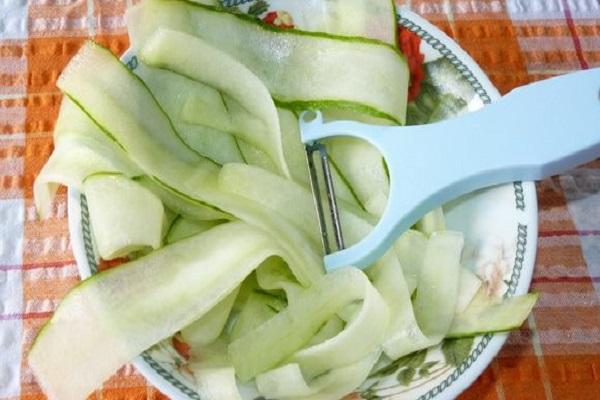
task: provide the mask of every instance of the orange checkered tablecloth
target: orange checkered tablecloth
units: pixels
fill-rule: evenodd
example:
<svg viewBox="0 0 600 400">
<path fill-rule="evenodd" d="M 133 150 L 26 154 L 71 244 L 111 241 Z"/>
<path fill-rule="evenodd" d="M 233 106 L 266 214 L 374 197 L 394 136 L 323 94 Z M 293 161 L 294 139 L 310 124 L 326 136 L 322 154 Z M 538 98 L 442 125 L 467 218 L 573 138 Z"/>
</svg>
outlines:
<svg viewBox="0 0 600 400">
<path fill-rule="evenodd" d="M 67 229 L 66 192 L 60 191 L 51 218 L 37 221 L 32 201 L 32 182 L 52 150 L 52 133 L 61 98 L 55 83 L 60 71 L 87 38 L 93 38 L 119 55 L 129 46 L 123 13 L 132 0 L 0 0 L 0 399 L 45 399 L 31 374 L 24 357 L 38 329 L 50 316 L 63 295 L 79 280 Z M 464 399 L 600 399 L 600 161 L 538 184 L 540 235 L 532 288 L 543 295 L 523 329 L 512 333 L 499 355 L 477 381 L 460 397 Z M 434 23 L 455 39 L 484 69 L 502 93 L 522 84 L 574 70 L 600 66 L 600 0 L 403 0 L 404 4 Z M 166 397 L 151 387 L 132 366 L 124 366 L 91 399 L 161 399 Z"/>
</svg>

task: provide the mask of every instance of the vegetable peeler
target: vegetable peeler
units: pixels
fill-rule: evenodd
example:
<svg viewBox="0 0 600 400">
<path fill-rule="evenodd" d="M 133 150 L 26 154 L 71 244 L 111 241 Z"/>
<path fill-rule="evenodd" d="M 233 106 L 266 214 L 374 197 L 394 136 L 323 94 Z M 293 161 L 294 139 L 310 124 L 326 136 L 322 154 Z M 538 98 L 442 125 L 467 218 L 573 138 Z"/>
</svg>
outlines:
<svg viewBox="0 0 600 400">
<path fill-rule="evenodd" d="M 534 83 L 515 89 L 499 100 L 477 111 L 433 124 L 413 126 L 377 126 L 351 121 L 324 122 L 320 111 L 304 111 L 299 118 L 301 137 L 307 152 L 310 178 L 326 254 L 324 260 L 327 272 L 346 266 L 366 267 L 375 261 L 389 249 L 400 234 L 409 228 L 428 211 L 464 194 L 493 185 L 523 180 L 539 180 L 600 157 L 600 67 L 565 75 Z M 326 151 L 320 140 L 338 136 L 349 136 L 365 140 L 381 151 L 389 172 L 390 186 L 388 202 L 380 221 L 368 235 L 351 247 L 345 248 L 336 199 Z M 317 153 L 323 170 L 323 179 L 337 252 L 332 251 L 314 158 Z"/>
</svg>

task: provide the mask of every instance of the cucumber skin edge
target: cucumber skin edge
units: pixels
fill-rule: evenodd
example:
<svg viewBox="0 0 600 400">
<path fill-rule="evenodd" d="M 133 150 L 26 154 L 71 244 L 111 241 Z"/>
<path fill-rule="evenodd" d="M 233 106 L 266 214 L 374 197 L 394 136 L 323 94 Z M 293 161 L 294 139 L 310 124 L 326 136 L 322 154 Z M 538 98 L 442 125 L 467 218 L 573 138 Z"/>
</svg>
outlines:
<svg viewBox="0 0 600 400">
<path fill-rule="evenodd" d="M 125 71 L 134 78 L 145 88 L 155 104 L 161 111 L 164 115 L 177 139 L 186 147 L 200 158 L 200 159 L 208 161 L 219 167 L 223 165 L 214 160 L 201 154 L 190 146 L 182 138 L 180 134 L 175 127 L 171 119 L 164 109 L 160 104 L 148 86 L 143 80 L 124 64 L 121 61 L 114 53 L 107 48 L 93 40 L 87 40 L 88 43 L 105 52 L 117 61 L 120 66 L 125 69 Z M 106 128 L 99 124 L 75 98 L 75 96 L 68 92 L 61 89 L 62 92 L 71 100 L 99 127 L 125 151 L 125 150 L 122 146 Z"/>
<path fill-rule="evenodd" d="M 42 327 L 37 334 L 29 351 L 28 354 L 32 352 L 36 347 L 38 341 L 44 334 L 47 328 L 49 328 L 54 318 L 60 311 L 64 303 L 68 302 L 79 290 L 94 282 L 99 277 L 114 273 L 122 268 L 112 268 L 99 272 L 93 275 L 88 278 L 77 283 L 74 287 L 69 290 L 49 319 L 44 323 Z M 127 269 L 127 263 L 122 266 Z"/>
<path fill-rule="evenodd" d="M 221 8 L 195 2 L 188 0 L 175 0 L 185 4 L 191 7 L 201 8 L 207 11 L 212 12 L 230 15 L 236 18 L 255 25 L 264 30 L 283 34 L 287 34 L 316 37 L 324 38 L 334 40 L 340 40 L 350 42 L 355 42 L 364 43 L 388 47 L 406 60 L 406 56 L 395 46 L 377 39 L 363 37 L 361 36 L 345 36 L 322 32 L 316 32 L 306 31 L 295 28 L 289 28 L 281 29 L 269 24 L 264 23 L 263 21 L 255 17 L 241 13 L 233 13 Z"/>
<path fill-rule="evenodd" d="M 406 124 L 406 116 L 403 121 L 402 121 L 385 112 L 378 110 L 374 107 L 364 104 L 352 101 L 342 100 L 331 100 L 327 99 L 310 101 L 312 100 L 282 101 L 274 97 L 274 101 L 276 106 L 294 111 L 295 112 L 300 112 L 307 109 L 314 110 L 331 107 L 337 107 L 347 109 L 364 113 L 372 116 L 386 119 L 394 123 L 402 126 Z"/>
<path fill-rule="evenodd" d="M 315 37 L 348 42 L 363 43 L 386 47 L 394 51 L 402 60 L 407 67 L 408 64 L 407 57 L 399 50 L 397 46 L 375 39 L 356 36 L 344 36 L 321 32 L 311 32 L 293 28 L 280 29 L 271 25 L 264 23 L 259 19 L 246 14 L 232 13 L 219 8 L 186 0 L 175 0 L 192 7 L 200 8 L 210 12 L 226 14 L 243 21 L 252 24 L 264 30 L 281 34 Z M 400 125 L 404 125 L 405 123 L 387 114 L 369 106 L 351 102 L 342 102 L 334 100 L 286 102 L 275 99 L 276 105 L 291 109 L 302 109 L 308 107 L 337 106 L 341 106 L 365 112 L 376 117 L 381 117 L 394 122 Z"/>
<path fill-rule="evenodd" d="M 524 320 L 517 325 L 513 325 L 503 329 L 491 330 L 487 331 L 475 332 L 459 332 L 450 334 L 444 337 L 453 339 L 471 337 L 477 336 L 489 333 L 493 334 L 496 333 L 509 332 L 518 329 L 522 326 L 525 321 Z M 523 295 L 533 299 L 530 310 L 528 311 L 527 315 L 528 317 L 533 308 L 537 302 L 539 298 L 539 292 L 533 291 Z"/>
</svg>

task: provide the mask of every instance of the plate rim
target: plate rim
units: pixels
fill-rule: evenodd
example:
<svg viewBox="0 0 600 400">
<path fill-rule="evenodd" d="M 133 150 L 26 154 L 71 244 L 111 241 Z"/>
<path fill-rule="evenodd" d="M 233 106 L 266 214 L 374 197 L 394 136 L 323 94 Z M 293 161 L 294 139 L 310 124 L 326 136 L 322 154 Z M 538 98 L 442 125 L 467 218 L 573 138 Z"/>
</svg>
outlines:
<svg viewBox="0 0 600 400">
<path fill-rule="evenodd" d="M 397 22 L 415 33 L 456 66 L 463 74 L 484 103 L 489 103 L 502 97 L 498 91 L 478 64 L 451 38 L 438 28 L 417 14 L 404 7 L 397 7 Z M 513 287 L 509 288 L 514 296 L 526 293 L 530 285 L 533 272 L 537 248 L 538 224 L 537 195 L 534 182 L 514 183 L 516 207 L 519 212 L 517 252 L 515 263 L 513 267 L 513 278 L 517 267 L 519 273 Z M 418 400 L 438 399 L 442 400 L 454 398 L 472 384 L 492 361 L 506 341 L 508 334 L 486 334 L 483 339 L 471 352 L 468 358 L 445 379 L 426 393 L 420 396 Z M 85 199 L 75 188 L 68 188 L 68 224 L 72 247 L 78 271 L 82 279 L 89 277 L 97 268 L 95 261 L 97 255 L 90 251 L 84 243 L 92 241 Z M 178 385 L 166 376 L 171 374 L 144 353 L 132 361 L 136 368 L 149 382 L 165 394 L 176 400 L 201 399 L 197 393 L 176 379 Z M 135 58 L 127 63 L 138 62 Z M 392 394 L 390 399 L 399 398 Z M 467 67 L 463 71 L 460 66 Z"/>
</svg>

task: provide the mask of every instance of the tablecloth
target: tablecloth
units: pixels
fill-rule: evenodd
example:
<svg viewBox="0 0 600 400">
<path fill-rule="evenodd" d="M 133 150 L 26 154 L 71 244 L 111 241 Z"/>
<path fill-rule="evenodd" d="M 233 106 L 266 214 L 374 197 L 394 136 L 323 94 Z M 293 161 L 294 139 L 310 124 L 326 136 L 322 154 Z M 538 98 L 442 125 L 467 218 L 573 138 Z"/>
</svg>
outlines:
<svg viewBox="0 0 600 400">
<path fill-rule="evenodd" d="M 50 219 L 38 221 L 32 202 L 32 182 L 52 150 L 52 133 L 61 97 L 54 84 L 62 68 L 87 38 L 93 38 L 120 55 L 129 45 L 123 13 L 132 0 L 0 0 L 0 399 L 45 399 L 29 370 L 24 357 L 38 329 L 51 315 L 61 298 L 79 280 L 67 229 L 66 191 L 60 191 Z M 475 383 L 462 395 L 461 399 L 600 399 L 600 160 L 575 170 L 539 183 L 539 243 L 532 289 L 541 293 L 540 300 L 523 328 L 511 334 L 499 355 Z M 434 23 L 455 39 L 484 69 L 502 93 L 522 84 L 575 70 L 600 66 L 600 0 L 405 0 L 398 3 L 409 7 Z M 150 386 L 132 366 L 125 366 L 90 399 L 162 399 L 167 398 Z"/>
</svg>

